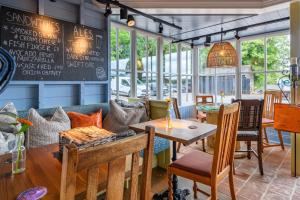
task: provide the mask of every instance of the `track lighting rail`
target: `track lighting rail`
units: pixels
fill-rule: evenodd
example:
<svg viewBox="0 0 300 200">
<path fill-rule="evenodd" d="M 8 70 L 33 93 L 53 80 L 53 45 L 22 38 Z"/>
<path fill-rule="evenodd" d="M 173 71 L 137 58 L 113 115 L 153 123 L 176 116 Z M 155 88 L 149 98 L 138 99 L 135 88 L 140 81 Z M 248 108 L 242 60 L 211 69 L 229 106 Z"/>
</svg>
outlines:
<svg viewBox="0 0 300 200">
<path fill-rule="evenodd" d="M 151 19 L 155 22 L 163 24 L 177 29 L 182 30 L 182 27 L 179 26 L 173 23 L 168 22 L 164 20 L 157 18 L 153 16 L 140 11 L 123 4 L 119 3 L 119 1 L 105 0 L 95 0 L 98 2 L 104 4 L 109 4 L 114 5 L 120 8 L 123 8 L 128 10 L 139 15 L 141 15 L 147 18 Z"/>
<path fill-rule="evenodd" d="M 235 28 L 230 29 L 217 32 L 203 35 L 189 38 L 178 40 L 172 41 L 172 43 L 177 43 L 191 41 L 199 40 L 200 38 L 204 38 L 204 37 L 216 35 L 225 34 L 229 32 L 239 32 L 249 29 L 247 28 L 251 28 L 264 25 L 280 22 L 289 20 L 290 18 L 288 17 L 284 17 L 286 18 L 281 18 L 273 20 L 271 20 L 259 23 L 249 25 Z"/>
</svg>

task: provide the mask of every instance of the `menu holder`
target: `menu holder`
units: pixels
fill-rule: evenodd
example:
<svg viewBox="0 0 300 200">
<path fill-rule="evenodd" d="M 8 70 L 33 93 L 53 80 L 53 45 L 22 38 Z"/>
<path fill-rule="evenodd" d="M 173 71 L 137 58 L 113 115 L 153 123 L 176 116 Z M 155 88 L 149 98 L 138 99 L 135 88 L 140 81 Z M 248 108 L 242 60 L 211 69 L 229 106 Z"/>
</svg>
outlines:
<svg viewBox="0 0 300 200">
<path fill-rule="evenodd" d="M 85 127 L 75 128 L 65 131 L 59 133 L 59 151 L 62 156 L 64 145 L 69 144 L 74 144 L 80 149 L 81 149 L 102 144 L 116 140 L 116 134 L 104 129 L 99 128 L 95 126 L 88 126 L 90 127 Z"/>
</svg>

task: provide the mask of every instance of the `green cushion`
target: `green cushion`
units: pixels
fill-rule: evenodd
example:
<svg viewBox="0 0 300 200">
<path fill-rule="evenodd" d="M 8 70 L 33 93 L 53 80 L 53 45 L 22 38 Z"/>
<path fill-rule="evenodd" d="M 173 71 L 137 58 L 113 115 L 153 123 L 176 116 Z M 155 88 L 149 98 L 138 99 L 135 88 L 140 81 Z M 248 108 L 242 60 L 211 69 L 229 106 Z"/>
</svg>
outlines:
<svg viewBox="0 0 300 200">
<path fill-rule="evenodd" d="M 168 109 L 168 103 L 166 101 L 154 100 L 150 100 L 149 105 L 150 103 L 150 118 L 153 119 L 157 119 L 166 117 Z"/>
</svg>

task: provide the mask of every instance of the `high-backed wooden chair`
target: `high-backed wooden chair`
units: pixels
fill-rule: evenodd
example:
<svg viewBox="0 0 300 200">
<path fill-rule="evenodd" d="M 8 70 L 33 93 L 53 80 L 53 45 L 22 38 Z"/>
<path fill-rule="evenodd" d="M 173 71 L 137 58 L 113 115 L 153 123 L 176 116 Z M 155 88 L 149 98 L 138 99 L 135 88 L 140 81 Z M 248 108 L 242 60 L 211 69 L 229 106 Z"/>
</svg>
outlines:
<svg viewBox="0 0 300 200">
<path fill-rule="evenodd" d="M 195 99 L 196 105 L 199 104 L 210 104 L 214 103 L 214 99 L 213 96 L 209 95 L 197 95 Z M 206 121 L 206 113 L 199 111 L 196 109 L 196 115 L 197 119 L 201 121 L 202 122 Z"/>
<path fill-rule="evenodd" d="M 177 103 L 177 98 L 172 98 L 172 103 L 176 119 L 181 119 L 181 115 L 179 110 L 178 101 Z M 204 152 L 206 152 L 205 145 L 205 139 L 202 139 L 202 147 Z M 180 151 L 181 143 L 178 143 L 177 149 L 177 153 Z M 196 118 L 195 120 L 197 120 Z"/>
<path fill-rule="evenodd" d="M 216 143 L 214 151 L 214 156 L 200 151 L 194 151 L 187 154 L 170 164 L 168 168 L 169 197 L 169 200 L 173 200 L 172 174 L 174 174 L 194 181 L 194 197 L 197 198 L 197 191 L 204 192 L 198 188 L 196 182 L 211 186 L 211 200 L 217 200 L 217 189 L 218 185 L 222 179 L 229 175 L 229 183 L 230 187 L 231 197 L 234 200 L 236 199 L 235 195 L 233 177 L 233 165 L 236 142 L 238 123 L 239 119 L 240 105 L 239 103 L 235 103 L 227 106 L 222 105 L 220 108 L 218 120 L 218 126 L 216 136 Z"/>
<path fill-rule="evenodd" d="M 106 200 L 119 200 L 123 199 L 123 195 L 125 172 L 126 155 L 132 154 L 132 162 L 130 182 L 130 200 L 136 200 L 140 199 L 145 200 L 151 199 L 151 183 L 152 163 L 154 136 L 154 127 L 146 127 L 146 134 L 139 134 L 135 136 L 98 146 L 80 150 L 73 145 L 67 145 L 64 147 L 62 167 L 61 183 L 60 196 L 60 200 L 74 200 L 75 198 L 77 173 L 83 170 L 87 170 L 87 176 L 86 199 L 89 200 L 97 200 L 98 184 L 99 178 L 105 178 L 103 177 L 99 177 L 99 165 L 108 163 L 108 172 L 106 194 Z M 141 149 L 144 153 L 142 182 L 140 190 L 140 197 L 138 197 L 139 158 Z"/>
<path fill-rule="evenodd" d="M 262 118 L 263 106 L 264 102 L 263 100 L 251 99 L 240 99 L 232 101 L 235 102 L 239 102 L 241 103 L 239 123 L 238 130 L 237 141 L 245 141 L 247 144 L 247 150 L 239 150 L 236 152 L 247 152 L 247 156 L 249 160 L 251 157 L 251 153 L 252 153 L 258 158 L 258 162 L 261 175 L 263 175 L 262 150 L 262 141 L 261 128 Z M 257 143 L 257 148 L 255 151 L 252 147 L 251 142 L 254 141 Z"/>
<path fill-rule="evenodd" d="M 266 128 L 275 126 L 274 125 L 274 104 L 277 103 L 281 103 L 282 101 L 282 95 L 281 91 L 277 90 L 266 90 L 264 94 L 264 105 L 262 123 L 262 129 L 264 133 L 264 140 L 263 148 L 268 147 L 281 146 L 281 147 L 284 151 L 284 144 L 282 134 L 280 130 L 278 130 L 278 139 L 279 137 L 280 144 L 270 144 L 269 141 L 266 130 Z"/>
</svg>

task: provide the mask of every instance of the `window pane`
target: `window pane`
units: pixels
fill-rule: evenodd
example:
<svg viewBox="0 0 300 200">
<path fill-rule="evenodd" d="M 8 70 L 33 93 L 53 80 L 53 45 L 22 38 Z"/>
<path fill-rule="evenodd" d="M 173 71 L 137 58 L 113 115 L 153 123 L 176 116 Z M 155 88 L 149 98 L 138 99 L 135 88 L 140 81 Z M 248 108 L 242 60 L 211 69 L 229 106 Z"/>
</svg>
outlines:
<svg viewBox="0 0 300 200">
<path fill-rule="evenodd" d="M 177 75 L 172 75 L 171 80 L 171 97 L 176 98 L 178 98 L 178 91 L 177 82 L 178 78 Z"/>
<path fill-rule="evenodd" d="M 249 71 L 249 67 L 252 71 L 259 71 L 263 72 L 264 70 L 264 39 L 258 39 L 254 40 L 251 40 L 242 42 L 242 72 L 244 72 Z"/>
<path fill-rule="evenodd" d="M 235 98 L 236 87 L 236 81 L 235 77 L 237 77 L 233 74 L 229 74 L 225 75 L 217 75 L 217 102 L 220 103 L 231 103 L 231 100 Z M 221 94 L 224 94 L 223 99 L 222 101 Z"/>
<path fill-rule="evenodd" d="M 111 49 L 110 47 L 111 51 L 111 70 L 116 70 L 116 61 L 117 57 L 116 42 L 116 28 L 111 28 L 111 33 L 110 37 L 111 43 Z"/>
<path fill-rule="evenodd" d="M 191 104 L 193 102 L 192 87 L 192 76 L 182 76 L 182 104 L 184 105 Z"/>
<path fill-rule="evenodd" d="M 186 47 L 182 47 L 181 58 L 181 73 L 183 74 L 187 74 L 187 70 L 188 58 L 188 52 Z"/>
<path fill-rule="evenodd" d="M 153 38 L 148 38 L 148 72 L 157 72 L 156 58 L 157 50 L 157 40 Z"/>
<path fill-rule="evenodd" d="M 267 70 L 270 71 L 275 71 L 287 69 L 289 67 L 290 53 L 290 36 L 288 35 L 284 35 L 282 36 L 274 36 L 267 39 Z"/>
<path fill-rule="evenodd" d="M 127 98 L 131 95 L 131 91 L 130 84 L 131 86 L 130 77 L 130 73 L 126 72 L 120 72 L 119 77 L 119 92 L 118 90 L 119 95 L 119 99 L 127 100 Z"/>
<path fill-rule="evenodd" d="M 152 99 L 157 99 L 157 77 L 156 73 L 148 73 L 148 96 Z"/>
<path fill-rule="evenodd" d="M 164 42 L 163 49 L 163 72 L 170 73 L 170 44 L 168 42 Z"/>
<path fill-rule="evenodd" d="M 171 44 L 171 73 L 173 74 L 177 74 L 177 45 L 175 44 Z"/>
<path fill-rule="evenodd" d="M 199 78 L 199 91 L 200 95 L 211 94 L 209 95 L 214 94 L 214 87 L 215 89 L 214 80 L 214 75 L 201 75 Z"/>
<path fill-rule="evenodd" d="M 265 79 L 264 73 L 249 73 L 245 74 L 242 74 L 242 98 L 249 99 L 258 99 L 263 98 L 264 89 L 264 85 Z"/>
<path fill-rule="evenodd" d="M 122 70 L 130 71 L 130 32 L 120 29 L 119 32 L 119 45 L 118 49 L 119 57 L 119 69 Z"/>
<path fill-rule="evenodd" d="M 137 34 L 137 47 L 136 45 L 137 53 L 137 64 L 136 62 L 137 67 L 137 71 L 146 71 L 146 64 L 147 48 L 147 38 L 142 36 L 139 34 Z"/>
<path fill-rule="evenodd" d="M 117 71 L 113 71 L 115 70 L 111 71 L 111 99 L 116 99 L 117 97 L 117 75 L 116 77 Z"/>
<path fill-rule="evenodd" d="M 274 73 L 267 73 L 266 79 L 267 77 L 267 82 L 266 89 L 269 90 L 281 90 L 284 92 L 282 100 L 287 103 L 288 102 L 286 98 L 290 99 L 290 87 L 289 82 L 290 84 L 289 78 L 285 76 L 281 73 L 276 73 L 272 72 Z"/>
<path fill-rule="evenodd" d="M 169 97 L 170 97 L 171 82 L 170 78 L 170 74 L 163 74 L 163 96 L 164 98 Z"/>
</svg>

